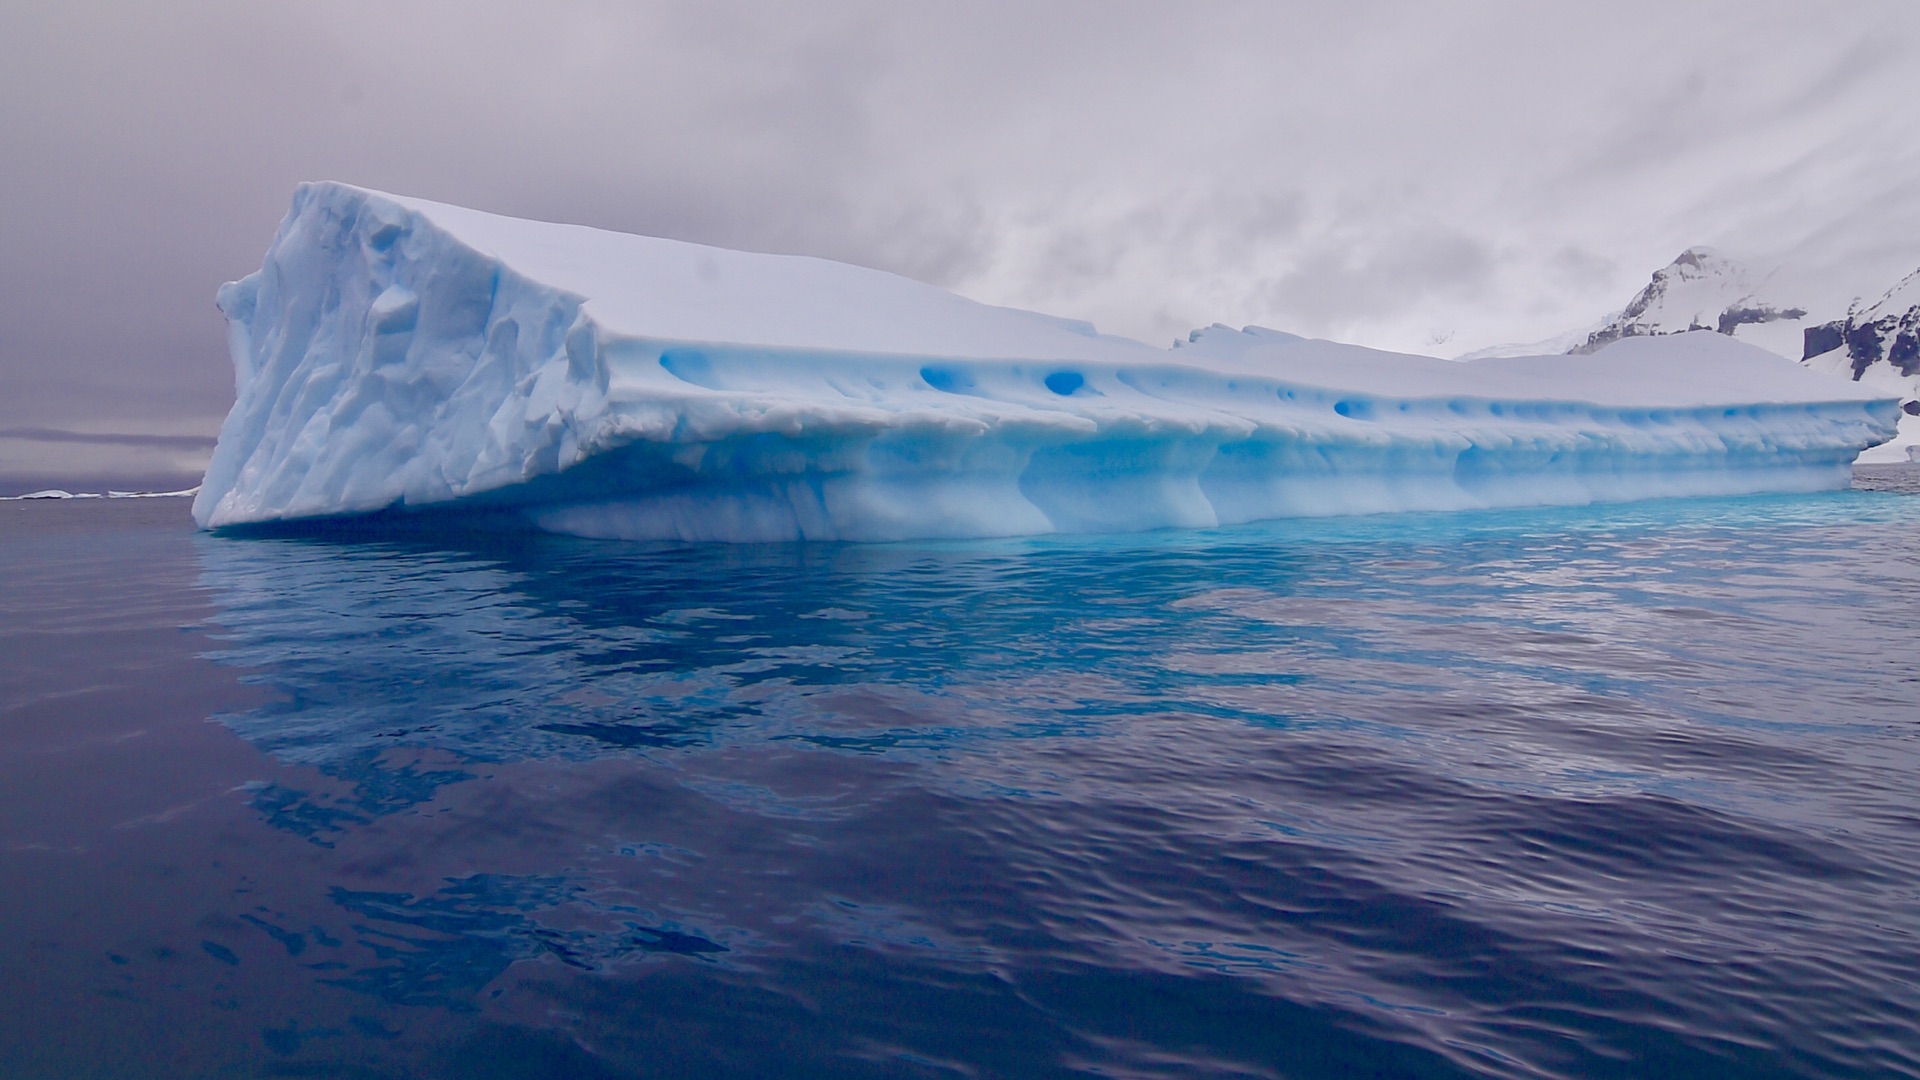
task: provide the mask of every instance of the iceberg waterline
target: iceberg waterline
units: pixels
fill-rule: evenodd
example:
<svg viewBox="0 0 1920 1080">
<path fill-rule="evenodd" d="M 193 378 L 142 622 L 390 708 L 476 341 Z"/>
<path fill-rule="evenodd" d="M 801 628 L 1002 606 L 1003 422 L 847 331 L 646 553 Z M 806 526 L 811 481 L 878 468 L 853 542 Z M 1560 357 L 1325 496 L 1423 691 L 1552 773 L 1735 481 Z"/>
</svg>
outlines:
<svg viewBox="0 0 1920 1080">
<path fill-rule="evenodd" d="M 1254 328 L 1208 328 L 1171 351 L 1097 333 L 1086 324 L 981 304 L 893 275 L 813 258 L 757 254 L 497 216 L 330 183 L 302 185 L 260 271 L 220 290 L 236 371 L 236 396 L 193 510 L 204 527 L 405 509 L 508 511 L 544 528 L 590 536 L 735 541 L 806 539 L 880 540 L 1207 526 L 1289 516 L 1532 505 L 1843 487 L 1858 451 L 1893 435 L 1897 401 L 1711 333 L 1622 341 L 1590 356 L 1503 358 L 1462 363 L 1390 354 Z"/>
</svg>

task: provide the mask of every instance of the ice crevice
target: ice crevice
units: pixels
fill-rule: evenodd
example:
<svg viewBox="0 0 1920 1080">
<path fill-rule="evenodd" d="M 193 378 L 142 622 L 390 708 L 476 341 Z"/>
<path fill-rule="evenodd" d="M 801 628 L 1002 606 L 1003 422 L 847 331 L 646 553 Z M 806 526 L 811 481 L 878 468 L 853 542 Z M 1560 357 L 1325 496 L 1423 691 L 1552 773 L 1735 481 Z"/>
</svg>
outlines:
<svg viewBox="0 0 1920 1080">
<path fill-rule="evenodd" d="M 236 397 L 193 511 L 209 527 L 399 510 L 451 514 L 478 510 L 584 536 L 736 541 L 905 539 L 1210 526 L 1289 516 L 1551 504 L 1844 487 L 1855 454 L 1893 435 L 1898 401 L 1711 333 L 1624 340 L 1591 355 L 1452 361 L 1384 353 L 1255 328 L 1210 327 L 1170 351 L 1096 333 L 1086 324 L 981 304 L 891 274 L 805 257 L 763 255 L 508 218 L 330 183 L 302 185 L 259 271 L 220 290 L 236 372 Z"/>
</svg>

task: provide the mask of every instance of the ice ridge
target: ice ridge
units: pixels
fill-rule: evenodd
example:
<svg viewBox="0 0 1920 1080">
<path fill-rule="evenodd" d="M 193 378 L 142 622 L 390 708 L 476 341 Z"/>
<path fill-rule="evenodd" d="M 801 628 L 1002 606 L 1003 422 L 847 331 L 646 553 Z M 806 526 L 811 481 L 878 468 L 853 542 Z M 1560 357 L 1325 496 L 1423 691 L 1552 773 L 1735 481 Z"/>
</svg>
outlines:
<svg viewBox="0 0 1920 1080">
<path fill-rule="evenodd" d="M 882 540 L 1209 526 L 1288 516 L 1548 504 L 1844 487 L 1853 455 L 1893 434 L 1895 401 L 1709 332 L 1620 341 L 1591 355 L 1449 361 L 1384 353 L 1257 328 L 1208 327 L 1171 351 L 1097 333 L 1087 324 L 977 303 L 904 278 L 822 259 L 757 254 L 503 217 L 331 183 L 302 185 L 259 271 L 220 290 L 236 372 L 236 396 L 193 510 L 208 527 L 396 510 L 504 513 L 549 529 L 591 536 L 699 540 Z"/>
</svg>

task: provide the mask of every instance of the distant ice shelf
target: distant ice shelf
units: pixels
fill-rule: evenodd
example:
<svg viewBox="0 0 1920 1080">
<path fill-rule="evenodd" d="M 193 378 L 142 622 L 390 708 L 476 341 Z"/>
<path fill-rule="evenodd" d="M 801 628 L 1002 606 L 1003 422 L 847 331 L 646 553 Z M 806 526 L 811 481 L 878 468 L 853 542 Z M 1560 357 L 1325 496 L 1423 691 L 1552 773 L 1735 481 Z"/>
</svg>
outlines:
<svg viewBox="0 0 1920 1080">
<path fill-rule="evenodd" d="M 1098 333 L 1088 324 L 979 303 L 891 274 L 818 259 L 750 253 L 498 216 L 326 182 L 301 186 L 259 272 L 221 288 L 238 391 L 192 512 L 205 527 L 384 512 L 501 513 L 547 529 L 596 537 L 735 541 L 872 540 L 1200 527 L 1292 516 L 1554 504 L 1845 487 L 1855 454 L 1894 435 L 1897 400 L 1710 332 L 1621 340 L 1589 356 L 1505 357 L 1458 362 L 1380 352 L 1261 329 L 1206 328 L 1170 350 Z"/>
<path fill-rule="evenodd" d="M 121 499 L 172 498 L 196 496 L 199 487 L 173 491 L 131 491 L 111 490 L 104 492 L 72 492 L 62 489 L 43 489 L 12 496 L 0 496 L 0 501 L 19 501 Z"/>
</svg>

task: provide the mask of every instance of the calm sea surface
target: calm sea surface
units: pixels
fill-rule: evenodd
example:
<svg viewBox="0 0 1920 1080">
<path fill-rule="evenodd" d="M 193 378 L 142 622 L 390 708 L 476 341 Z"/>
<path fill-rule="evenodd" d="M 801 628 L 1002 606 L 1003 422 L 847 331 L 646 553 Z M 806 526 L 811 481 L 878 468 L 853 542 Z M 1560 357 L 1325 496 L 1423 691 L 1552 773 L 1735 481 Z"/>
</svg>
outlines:
<svg viewBox="0 0 1920 1080">
<path fill-rule="evenodd" d="M 539 536 L 212 536 L 191 530 L 183 500 L 0 504 L 0 1066 L 6 1077 L 1045 1076 L 1920 1076 L 1920 498 L 1888 491 L 1556 511 L 1386 517 L 1128 537 L 859 546 L 638 546 Z M 1897 468 L 1873 486 L 1920 488 Z"/>
</svg>

